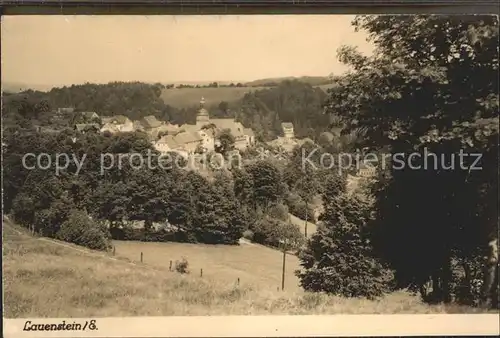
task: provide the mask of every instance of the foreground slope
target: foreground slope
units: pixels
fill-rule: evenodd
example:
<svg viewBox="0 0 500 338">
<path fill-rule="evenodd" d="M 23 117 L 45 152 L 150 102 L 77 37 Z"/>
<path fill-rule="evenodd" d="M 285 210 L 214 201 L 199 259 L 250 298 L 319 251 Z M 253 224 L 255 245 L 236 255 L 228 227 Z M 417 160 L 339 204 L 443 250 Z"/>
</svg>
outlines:
<svg viewBox="0 0 500 338">
<path fill-rule="evenodd" d="M 347 299 L 317 294 L 278 292 L 274 289 L 253 288 L 243 285 L 239 286 L 193 275 L 184 276 L 153 266 L 139 263 L 133 264 L 127 260 L 64 243 L 31 237 L 8 222 L 4 222 L 3 231 L 4 248 L 3 253 L 4 311 L 5 318 L 48 317 L 140 316 L 169 315 L 229 315 L 280 314 L 421 313 L 467 312 L 472 309 L 458 307 L 428 306 L 422 303 L 416 298 L 403 293 L 397 293 L 377 301 L 358 299 Z"/>
</svg>

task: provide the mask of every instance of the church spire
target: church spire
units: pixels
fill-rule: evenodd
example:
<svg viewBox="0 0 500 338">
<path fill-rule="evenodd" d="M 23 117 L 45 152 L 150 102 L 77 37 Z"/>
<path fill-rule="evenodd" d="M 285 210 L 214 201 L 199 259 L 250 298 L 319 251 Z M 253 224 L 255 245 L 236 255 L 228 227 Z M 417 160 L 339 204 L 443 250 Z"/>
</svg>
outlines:
<svg viewBox="0 0 500 338">
<path fill-rule="evenodd" d="M 205 101 L 204 97 L 201 97 L 200 104 L 200 108 L 204 108 Z"/>
</svg>

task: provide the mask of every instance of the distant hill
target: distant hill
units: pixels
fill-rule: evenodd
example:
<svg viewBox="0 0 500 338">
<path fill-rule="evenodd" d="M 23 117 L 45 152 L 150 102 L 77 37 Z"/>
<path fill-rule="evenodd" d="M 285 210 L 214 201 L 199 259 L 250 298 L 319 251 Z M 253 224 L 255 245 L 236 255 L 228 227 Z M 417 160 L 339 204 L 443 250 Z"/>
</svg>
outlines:
<svg viewBox="0 0 500 338">
<path fill-rule="evenodd" d="M 21 92 L 29 89 L 42 91 L 46 91 L 50 90 L 54 86 L 50 85 L 36 84 L 31 84 L 19 82 L 11 82 L 7 81 L 2 83 L 2 91 L 6 92 L 15 93 Z"/>
<path fill-rule="evenodd" d="M 302 77 L 291 77 L 271 78 L 255 80 L 244 84 L 246 86 L 254 87 L 257 86 L 273 86 L 277 85 L 282 82 L 288 80 L 297 80 L 302 82 L 307 83 L 313 86 L 327 85 L 331 83 L 331 81 L 328 77 L 316 76 L 304 76 Z"/>
</svg>

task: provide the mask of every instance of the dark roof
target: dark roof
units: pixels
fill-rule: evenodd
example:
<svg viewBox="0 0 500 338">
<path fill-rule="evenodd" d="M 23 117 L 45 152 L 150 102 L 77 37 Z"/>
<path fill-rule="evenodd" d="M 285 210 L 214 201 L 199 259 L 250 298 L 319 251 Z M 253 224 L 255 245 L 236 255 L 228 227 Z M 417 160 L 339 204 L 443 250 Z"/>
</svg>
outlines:
<svg viewBox="0 0 500 338">
<path fill-rule="evenodd" d="M 158 127 L 162 124 L 159 120 L 158 121 L 154 115 L 150 115 L 145 117 L 142 119 L 142 124 L 147 128 L 154 128 Z"/>
<path fill-rule="evenodd" d="M 371 164 L 360 163 L 359 168 L 360 170 L 365 169 L 374 169 L 372 170 L 376 169 L 376 165 L 369 163 Z"/>
<path fill-rule="evenodd" d="M 89 111 L 87 112 L 81 112 L 81 115 L 85 117 L 85 118 L 89 118 L 89 119 L 94 117 L 95 114 L 98 118 L 99 115 L 95 112 L 91 112 Z"/>
<path fill-rule="evenodd" d="M 100 129 L 99 125 L 94 123 L 87 123 L 85 124 L 76 124 L 75 127 L 78 131 L 83 131 L 89 128 L 94 128 L 98 130 Z"/>
</svg>

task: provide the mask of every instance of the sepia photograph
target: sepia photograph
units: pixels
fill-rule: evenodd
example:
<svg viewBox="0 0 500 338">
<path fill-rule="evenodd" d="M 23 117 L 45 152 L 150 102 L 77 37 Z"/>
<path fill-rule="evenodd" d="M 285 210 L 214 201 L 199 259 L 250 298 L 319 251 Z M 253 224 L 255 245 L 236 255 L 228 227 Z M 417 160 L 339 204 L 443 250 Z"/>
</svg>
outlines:
<svg viewBox="0 0 500 338">
<path fill-rule="evenodd" d="M 437 315 L 459 315 L 443 327 L 498 334 L 499 298 L 498 210 L 499 206 L 499 66 L 498 15 L 334 15 L 3 15 L 1 25 L 1 58 L 3 314 L 10 324 L 11 336 L 106 336 L 106 319 L 110 336 L 158 336 L 239 335 L 249 330 L 272 328 L 282 319 L 278 335 L 300 325 L 320 335 L 329 323 L 370 334 L 369 326 L 428 329 L 418 318 L 437 320 Z M 365 325 L 343 315 L 368 315 Z M 170 328 L 159 319 L 177 318 Z M 147 317 L 151 324 L 133 322 Z M 209 325 L 212 315 L 221 319 Z"/>
</svg>

